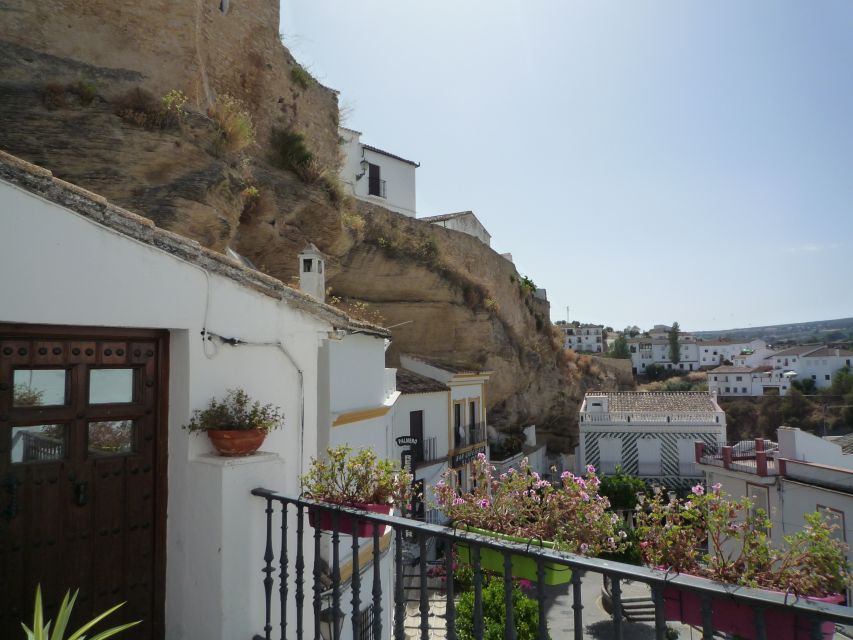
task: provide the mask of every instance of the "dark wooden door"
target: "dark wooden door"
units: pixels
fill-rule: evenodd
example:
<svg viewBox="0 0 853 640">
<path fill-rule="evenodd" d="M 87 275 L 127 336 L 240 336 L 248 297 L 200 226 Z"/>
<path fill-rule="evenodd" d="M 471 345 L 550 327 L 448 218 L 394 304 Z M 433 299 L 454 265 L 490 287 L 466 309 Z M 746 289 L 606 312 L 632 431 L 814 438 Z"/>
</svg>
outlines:
<svg viewBox="0 0 853 640">
<path fill-rule="evenodd" d="M 416 449 L 416 458 L 419 462 L 424 459 L 424 429 L 423 422 L 424 414 L 423 410 L 410 411 L 410 425 L 409 436 L 419 438 L 419 443 Z"/>
<path fill-rule="evenodd" d="M 36 585 L 40 583 L 47 613 L 52 619 L 66 590 L 80 590 L 72 622 L 79 624 L 119 602 L 128 603 L 105 622 L 115 624 L 140 619 L 142 624 L 121 636 L 129 640 L 162 639 L 163 616 L 165 505 L 165 398 L 168 362 L 166 337 L 160 332 L 87 330 L 80 328 L 57 329 L 0 324 L 0 639 L 21 637 L 21 620 L 30 623 Z"/>
</svg>

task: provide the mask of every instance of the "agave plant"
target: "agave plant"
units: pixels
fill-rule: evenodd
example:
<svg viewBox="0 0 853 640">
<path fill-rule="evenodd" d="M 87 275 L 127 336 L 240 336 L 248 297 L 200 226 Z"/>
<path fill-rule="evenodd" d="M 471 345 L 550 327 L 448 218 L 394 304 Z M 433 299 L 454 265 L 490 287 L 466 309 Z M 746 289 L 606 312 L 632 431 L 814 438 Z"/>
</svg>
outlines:
<svg viewBox="0 0 853 640">
<path fill-rule="evenodd" d="M 102 620 L 121 607 L 124 603 L 119 604 L 102 613 L 83 625 L 69 636 L 65 635 L 67 627 L 79 590 L 75 591 L 73 595 L 68 590 L 64 597 L 56 617 L 55 625 L 51 631 L 52 621 L 44 622 L 44 616 L 41 593 L 39 584 L 36 591 L 33 623 L 31 628 L 22 623 L 27 640 L 86 640 L 85 633 Z M 140 623 L 142 621 L 134 621 L 101 632 L 87 640 L 104 640 Z"/>
</svg>

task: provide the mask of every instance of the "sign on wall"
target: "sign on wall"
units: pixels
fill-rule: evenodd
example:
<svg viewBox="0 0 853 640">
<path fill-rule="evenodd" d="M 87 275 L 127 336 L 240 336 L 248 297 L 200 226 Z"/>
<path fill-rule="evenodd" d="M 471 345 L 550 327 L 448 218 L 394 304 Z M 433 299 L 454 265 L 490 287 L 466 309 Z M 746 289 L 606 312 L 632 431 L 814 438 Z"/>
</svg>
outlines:
<svg viewBox="0 0 853 640">
<path fill-rule="evenodd" d="M 481 453 L 485 454 L 486 449 L 485 445 L 472 449 L 472 450 L 457 454 L 452 457 L 451 466 L 455 468 L 459 467 L 472 461 Z"/>
</svg>

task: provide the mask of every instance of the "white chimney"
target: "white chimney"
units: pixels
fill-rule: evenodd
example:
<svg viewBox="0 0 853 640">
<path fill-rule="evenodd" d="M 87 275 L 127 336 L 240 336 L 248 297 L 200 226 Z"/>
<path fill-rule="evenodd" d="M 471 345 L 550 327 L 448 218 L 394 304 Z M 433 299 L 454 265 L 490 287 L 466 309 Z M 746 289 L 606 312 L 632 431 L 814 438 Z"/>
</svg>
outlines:
<svg viewBox="0 0 853 640">
<path fill-rule="evenodd" d="M 324 258 L 315 245 L 310 242 L 298 256 L 299 264 L 299 282 L 300 290 L 321 302 L 325 302 L 325 273 Z"/>
</svg>

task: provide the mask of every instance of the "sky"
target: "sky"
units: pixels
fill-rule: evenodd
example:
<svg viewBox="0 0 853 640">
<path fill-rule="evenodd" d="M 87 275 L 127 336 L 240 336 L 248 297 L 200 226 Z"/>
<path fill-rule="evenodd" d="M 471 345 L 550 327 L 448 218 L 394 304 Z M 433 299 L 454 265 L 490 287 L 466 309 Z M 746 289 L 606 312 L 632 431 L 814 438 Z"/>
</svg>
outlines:
<svg viewBox="0 0 853 640">
<path fill-rule="evenodd" d="M 547 290 L 553 320 L 576 319 L 620 328 L 678 321 L 683 330 L 710 330 L 853 317 L 853 3 L 846 0 L 593 1 L 555 0 L 283 0 L 281 33 L 292 53 L 321 83 L 338 90 L 346 125 L 363 133 L 362 141 L 421 163 L 416 175 L 418 217 L 472 209 L 491 234 L 495 251 L 510 252 L 519 271 Z"/>
</svg>

